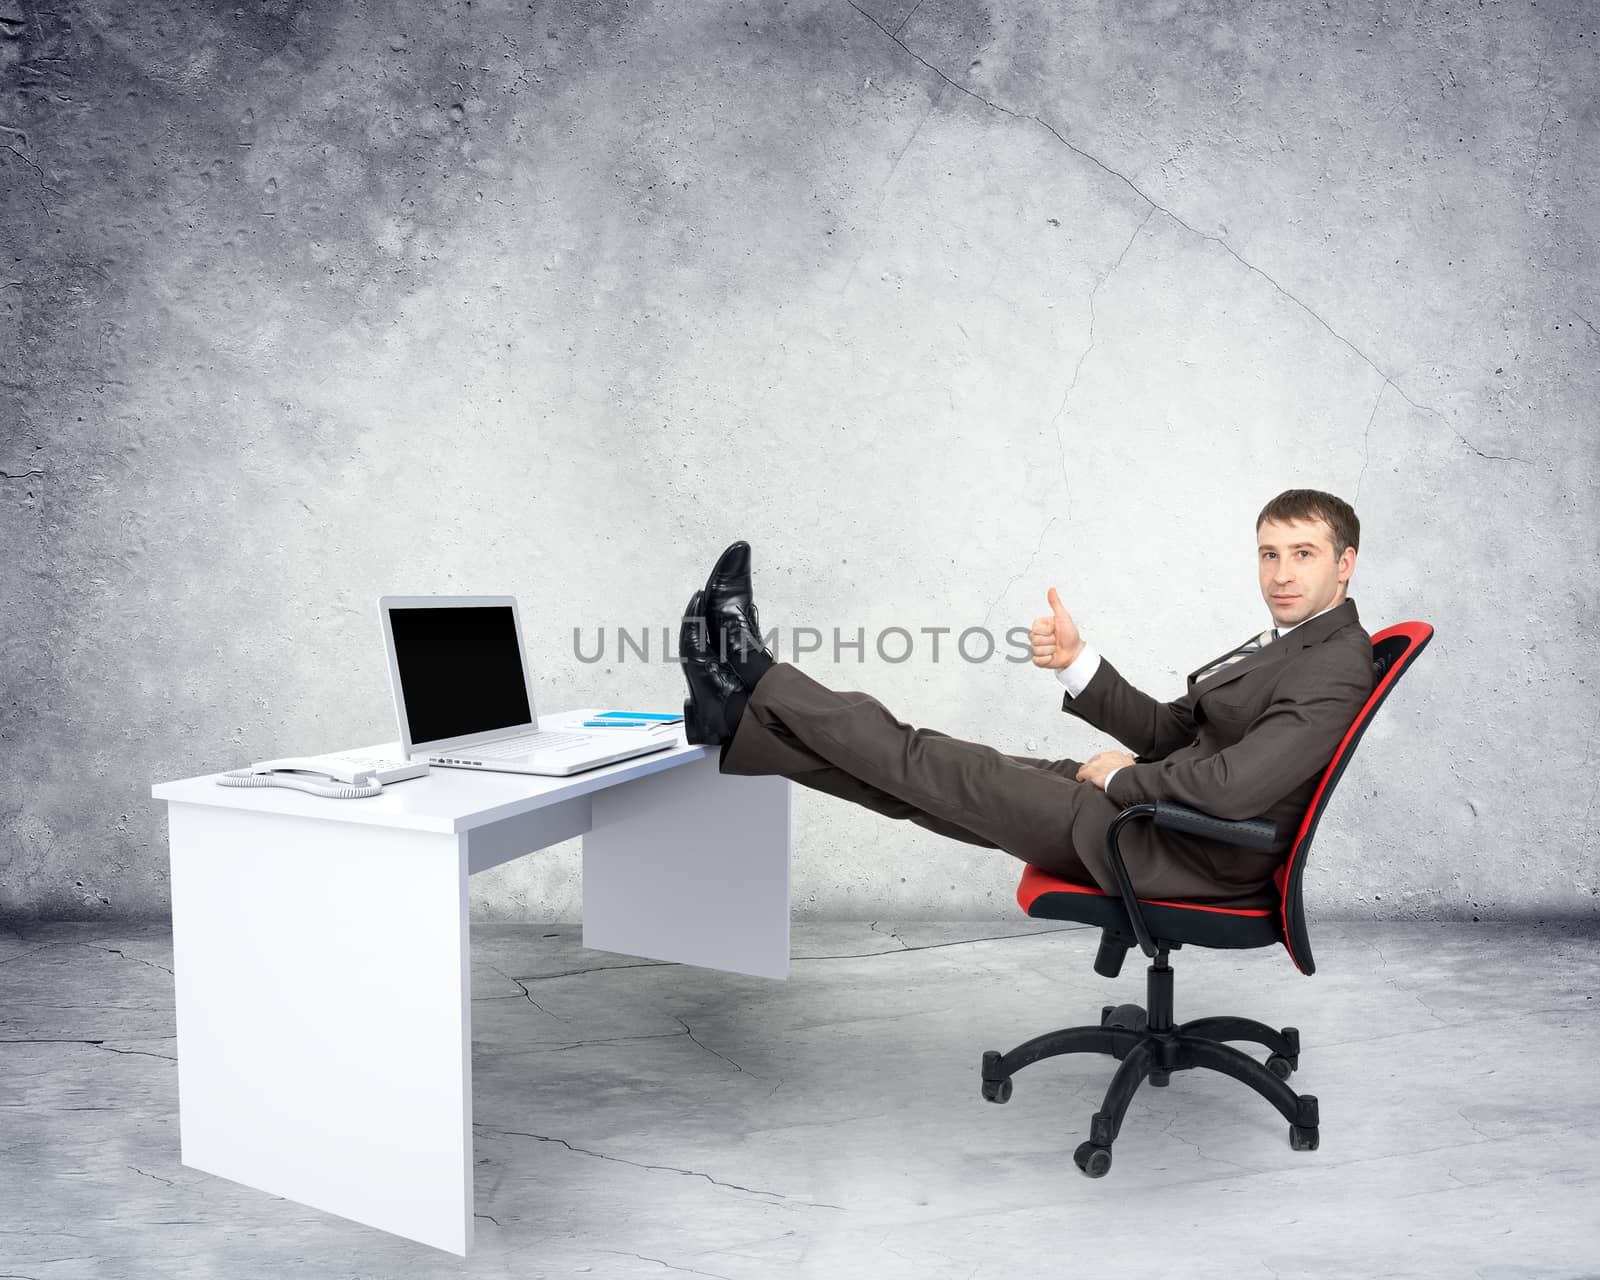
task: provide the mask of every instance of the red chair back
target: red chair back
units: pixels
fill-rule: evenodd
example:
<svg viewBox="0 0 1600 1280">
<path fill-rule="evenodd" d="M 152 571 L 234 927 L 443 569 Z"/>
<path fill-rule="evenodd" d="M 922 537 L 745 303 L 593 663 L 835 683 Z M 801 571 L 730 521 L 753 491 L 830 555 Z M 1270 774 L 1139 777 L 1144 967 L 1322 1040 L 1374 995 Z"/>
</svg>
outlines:
<svg viewBox="0 0 1600 1280">
<path fill-rule="evenodd" d="M 1299 971 L 1310 976 L 1315 970 L 1306 924 L 1302 892 L 1303 874 L 1315 830 L 1332 793 L 1368 724 L 1397 681 L 1430 641 L 1434 629 L 1427 623 L 1414 621 L 1396 624 L 1372 636 L 1376 686 L 1335 752 L 1310 803 L 1290 851 L 1273 876 L 1281 894 L 1282 929 L 1286 946 Z"/>
</svg>

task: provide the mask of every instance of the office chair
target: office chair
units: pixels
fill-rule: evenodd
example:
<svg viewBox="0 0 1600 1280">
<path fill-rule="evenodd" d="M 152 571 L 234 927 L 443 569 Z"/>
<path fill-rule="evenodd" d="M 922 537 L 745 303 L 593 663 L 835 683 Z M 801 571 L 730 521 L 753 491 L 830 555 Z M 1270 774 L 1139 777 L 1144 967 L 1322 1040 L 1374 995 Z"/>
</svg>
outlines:
<svg viewBox="0 0 1600 1280">
<path fill-rule="evenodd" d="M 1040 1035 L 1003 1054 L 991 1050 L 982 1054 L 982 1097 L 999 1104 L 1012 1097 L 1012 1074 L 1031 1063 L 1064 1053 L 1105 1052 L 1121 1060 L 1099 1110 L 1092 1118 L 1089 1139 L 1075 1148 L 1074 1163 L 1089 1177 L 1103 1177 L 1111 1166 L 1111 1148 L 1133 1095 L 1147 1076 L 1152 1086 L 1167 1086 L 1172 1072 L 1201 1066 L 1234 1077 L 1267 1098 L 1289 1122 L 1290 1146 L 1297 1151 L 1318 1148 L 1318 1104 L 1314 1094 L 1296 1094 L 1285 1082 L 1299 1064 L 1298 1028 L 1273 1029 L 1249 1018 L 1216 1015 L 1173 1025 L 1173 974 L 1167 954 L 1185 945 L 1237 949 L 1283 944 L 1301 973 L 1315 973 L 1302 896 L 1303 873 L 1317 823 L 1372 715 L 1432 636 L 1433 627 L 1420 621 L 1392 625 L 1372 638 L 1376 687 L 1332 756 L 1283 863 L 1273 873 L 1281 898 L 1278 908 L 1238 909 L 1136 897 L 1118 846 L 1119 832 L 1131 821 L 1148 818 L 1157 825 L 1263 850 L 1275 844 L 1274 826 L 1265 820 L 1227 821 L 1169 801 L 1132 804 L 1114 817 L 1107 834 L 1108 852 L 1120 895 L 1052 876 L 1029 864 L 1024 870 L 1017 894 L 1020 907 L 1031 917 L 1081 921 L 1103 929 L 1094 971 L 1115 978 L 1134 942 L 1153 962 L 1148 970 L 1146 1009 L 1132 1003 L 1102 1007 L 1100 1025 L 1068 1028 Z M 1270 1051 L 1265 1065 L 1224 1041 L 1259 1043 Z"/>
</svg>

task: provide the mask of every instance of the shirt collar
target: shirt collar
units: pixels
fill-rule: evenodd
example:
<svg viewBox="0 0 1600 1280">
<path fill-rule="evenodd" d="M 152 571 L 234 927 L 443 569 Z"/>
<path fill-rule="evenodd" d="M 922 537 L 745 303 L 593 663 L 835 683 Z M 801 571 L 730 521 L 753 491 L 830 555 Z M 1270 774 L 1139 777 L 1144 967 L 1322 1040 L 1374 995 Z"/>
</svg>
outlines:
<svg viewBox="0 0 1600 1280">
<path fill-rule="evenodd" d="M 1344 601 L 1340 601 L 1335 604 L 1329 606 L 1317 614 L 1311 616 L 1287 627 L 1281 627 L 1277 629 L 1277 639 L 1281 639 L 1296 627 L 1338 607 Z"/>
</svg>

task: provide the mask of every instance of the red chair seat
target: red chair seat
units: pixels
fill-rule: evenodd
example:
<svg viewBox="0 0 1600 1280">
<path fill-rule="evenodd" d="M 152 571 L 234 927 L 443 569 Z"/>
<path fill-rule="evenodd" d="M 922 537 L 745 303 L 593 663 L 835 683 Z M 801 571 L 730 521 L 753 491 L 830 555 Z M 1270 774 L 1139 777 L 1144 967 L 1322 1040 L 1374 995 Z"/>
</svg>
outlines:
<svg viewBox="0 0 1600 1280">
<path fill-rule="evenodd" d="M 1280 911 L 1270 908 L 1244 909 L 1140 898 L 1141 909 L 1153 937 L 1219 948 L 1251 948 L 1275 945 L 1283 940 Z M 1098 888 L 1055 877 L 1029 864 L 1024 869 L 1017 893 L 1018 905 L 1031 917 L 1078 921 L 1132 935 L 1132 926 L 1120 896 L 1108 895 Z"/>
</svg>

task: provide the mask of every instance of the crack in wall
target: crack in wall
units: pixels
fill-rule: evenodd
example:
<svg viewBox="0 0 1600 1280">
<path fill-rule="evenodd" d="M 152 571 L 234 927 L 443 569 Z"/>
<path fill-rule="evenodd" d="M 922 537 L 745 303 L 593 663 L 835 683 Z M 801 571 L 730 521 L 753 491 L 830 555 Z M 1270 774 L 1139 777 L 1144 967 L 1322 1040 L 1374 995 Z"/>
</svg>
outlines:
<svg viewBox="0 0 1600 1280">
<path fill-rule="evenodd" d="M 1121 266 L 1131 248 L 1155 213 L 1153 207 L 1141 221 L 1117 258 L 1105 272 L 1097 279 L 1088 296 L 1089 322 L 1088 343 L 1076 362 L 1071 380 L 1064 392 L 1061 404 L 1051 421 L 1053 427 L 1062 415 L 1073 392 L 1077 386 L 1083 365 L 1096 344 L 1095 334 L 1096 316 L 1094 306 L 1095 298 L 1102 287 Z M 1063 453 L 1063 474 L 1065 479 L 1064 460 Z M 1058 445 L 1061 439 L 1057 432 Z"/>
<path fill-rule="evenodd" d="M 1386 378 L 1381 385 L 1365 428 L 1363 440 L 1363 463 L 1358 478 L 1351 506 L 1356 506 L 1359 501 L 1361 483 L 1368 465 L 1370 454 L 1369 444 L 1370 432 L 1384 394 L 1390 384 Z"/>
<path fill-rule="evenodd" d="M 720 1180 L 705 1172 L 678 1167 L 642 1163 L 576 1146 L 562 1138 L 520 1131 L 506 1130 L 475 1122 L 473 1127 L 492 1134 L 530 1138 L 541 1142 L 556 1143 L 573 1152 L 604 1160 L 622 1163 L 641 1169 L 655 1171 L 670 1171 L 684 1175 L 702 1178 L 714 1185 L 758 1196 L 771 1197 L 803 1207 L 821 1207 L 843 1211 L 843 1206 L 803 1200 L 782 1193 L 755 1188 Z"/>
<path fill-rule="evenodd" d="M 1058 455 L 1065 493 L 1065 504 L 1070 514 L 1071 507 L 1070 479 L 1067 466 L 1064 442 L 1059 425 L 1078 383 L 1084 363 L 1096 344 L 1095 330 L 1096 324 L 1095 299 L 1102 286 L 1119 269 L 1131 248 L 1155 213 L 1154 207 L 1145 215 L 1114 262 L 1099 277 L 1088 294 L 1089 327 L 1087 344 L 1075 364 L 1072 376 L 1055 413 L 1049 423 L 1058 447 Z"/>
<path fill-rule="evenodd" d="M 1580 834 L 1580 838 L 1591 830 L 1589 826 L 1590 815 L 1594 806 L 1596 797 L 1600 795 L 1600 777 L 1597 777 L 1590 791 L 1583 813 L 1577 828 Z M 1600 715 L 1597 715 L 1596 725 L 1591 730 L 1585 749 L 1584 763 L 1580 770 L 1580 774 L 1589 774 L 1589 763 L 1595 740 L 1596 733 L 1600 731 Z"/>
<path fill-rule="evenodd" d="M 1044 539 L 1049 529 L 1059 516 L 1052 515 L 1047 521 L 1040 534 L 1033 552 L 1021 570 L 1005 583 L 987 609 L 980 625 L 986 628 L 991 614 L 1009 589 L 1026 574 L 1033 564 L 1042 548 Z M 1070 506 L 1070 492 L 1067 499 Z"/>
<path fill-rule="evenodd" d="M 991 100 L 953 78 L 937 66 L 925 59 L 853 0 L 846 0 L 847 4 L 919 64 L 948 84 L 992 110 L 1014 119 L 1031 122 L 1046 130 L 1066 149 L 1127 188 L 1141 201 L 1199 239 L 1215 244 L 1249 272 L 1262 278 L 1279 294 L 1309 316 L 1324 330 L 1394 388 L 1397 394 L 1415 409 L 1437 418 L 1472 452 L 1486 459 L 1516 461 L 1531 465 L 1531 459 L 1485 453 L 1465 438 L 1441 411 L 1414 399 L 1370 356 L 1352 340 L 1337 330 L 1312 306 L 1287 289 L 1269 273 L 1243 257 L 1222 237 L 1201 231 L 1144 191 L 1137 183 L 1090 152 L 1076 145 L 1057 128 L 1038 114 L 1018 111 Z"/>
<path fill-rule="evenodd" d="M 897 36 L 899 32 L 903 29 L 922 7 L 924 0 L 917 0 L 916 4 L 907 14 L 896 27 L 894 34 Z"/>
<path fill-rule="evenodd" d="M 1546 128 L 1553 112 L 1554 101 L 1547 97 L 1544 111 L 1536 136 L 1530 168 L 1528 184 L 1524 193 L 1524 199 L 1530 199 L 1538 182 L 1543 161 L 1543 143 Z M 1536 67 L 1533 85 L 1533 94 L 1538 94 L 1544 87 L 1544 74 L 1548 53 L 1555 36 L 1555 27 L 1552 23 Z"/>
<path fill-rule="evenodd" d="M 930 100 L 927 108 L 918 120 L 906 142 L 894 156 L 890 169 L 878 189 L 874 209 L 874 217 L 881 208 L 884 195 L 896 172 L 901 161 L 912 145 L 942 98 L 945 89 L 942 84 Z M 837 293 L 842 296 L 851 284 L 863 255 L 858 253 Z"/>
</svg>

